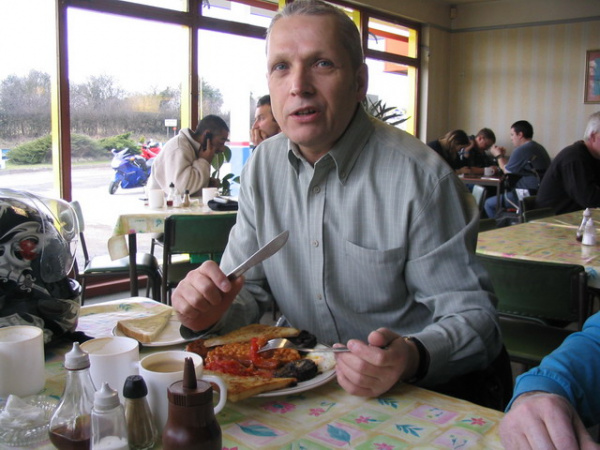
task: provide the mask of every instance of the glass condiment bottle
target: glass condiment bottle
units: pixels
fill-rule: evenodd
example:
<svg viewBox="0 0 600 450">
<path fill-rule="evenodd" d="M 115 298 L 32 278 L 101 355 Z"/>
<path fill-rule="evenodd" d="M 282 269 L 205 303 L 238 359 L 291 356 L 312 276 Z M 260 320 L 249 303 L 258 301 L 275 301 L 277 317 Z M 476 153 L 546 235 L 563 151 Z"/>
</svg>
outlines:
<svg viewBox="0 0 600 450">
<path fill-rule="evenodd" d="M 169 186 L 169 191 L 167 196 L 166 203 L 167 207 L 172 207 L 174 206 L 174 202 L 176 195 L 176 191 L 175 186 L 173 182 L 171 182 Z"/>
<path fill-rule="evenodd" d="M 185 358 L 184 373 L 184 380 L 173 383 L 168 389 L 168 398 L 169 402 L 167 422 L 163 430 L 162 443 L 164 450 L 184 450 L 189 449 L 220 450 L 222 446 L 222 436 L 221 429 L 215 417 L 213 405 L 213 388 L 208 382 L 196 379 L 195 369 L 191 358 Z"/>
<path fill-rule="evenodd" d="M 119 400 L 118 392 L 110 387 L 108 383 L 104 382 L 101 388 L 94 394 L 94 404 L 91 415 L 91 429 L 92 433 L 91 450 L 127 450 L 129 449 L 124 409 Z"/>
<path fill-rule="evenodd" d="M 79 343 L 75 342 L 71 351 L 66 354 L 64 366 L 67 371 L 65 388 L 60 402 L 52 416 L 49 425 L 49 436 L 53 445 L 61 450 L 86 450 L 90 448 L 91 432 L 90 414 L 93 406 L 95 389 L 89 369 L 90 365 L 89 355 L 79 348 Z"/>
<path fill-rule="evenodd" d="M 189 191 L 190 190 L 186 189 L 182 200 L 182 204 L 181 206 L 185 208 L 190 207 L 191 201 L 190 203 L 190 198 Z"/>
<path fill-rule="evenodd" d="M 585 245 L 592 246 L 596 245 L 596 231 L 594 223 L 591 217 L 587 221 L 584 230 L 582 240 L 582 244 Z"/>
<path fill-rule="evenodd" d="M 586 208 L 583 213 L 583 216 L 582 221 L 576 233 L 576 240 L 580 242 L 582 242 L 585 229 L 586 226 L 589 220 L 591 220 L 591 212 L 589 208 Z"/>
<path fill-rule="evenodd" d="M 131 375 L 126 378 L 123 390 L 125 417 L 128 433 L 128 438 L 130 449 L 135 450 L 145 450 L 153 448 L 157 439 L 157 431 L 154 421 L 147 399 L 148 389 L 143 377 L 139 375 Z"/>
</svg>

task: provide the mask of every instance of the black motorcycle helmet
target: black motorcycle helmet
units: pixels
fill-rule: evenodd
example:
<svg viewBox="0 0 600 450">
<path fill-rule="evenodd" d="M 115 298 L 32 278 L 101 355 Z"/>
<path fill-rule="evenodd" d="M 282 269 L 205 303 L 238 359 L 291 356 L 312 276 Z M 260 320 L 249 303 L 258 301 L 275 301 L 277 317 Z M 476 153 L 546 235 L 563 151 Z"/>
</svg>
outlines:
<svg viewBox="0 0 600 450">
<path fill-rule="evenodd" d="M 67 277 L 73 265 L 79 228 L 76 214 L 68 203 L 62 200 L 41 197 L 29 192 L 6 189 L 0 189 L 0 327 L 17 324 L 26 324 L 38 326 L 44 329 L 46 342 L 50 341 L 53 337 L 75 329 L 80 305 L 80 288 L 77 282 Z"/>
</svg>

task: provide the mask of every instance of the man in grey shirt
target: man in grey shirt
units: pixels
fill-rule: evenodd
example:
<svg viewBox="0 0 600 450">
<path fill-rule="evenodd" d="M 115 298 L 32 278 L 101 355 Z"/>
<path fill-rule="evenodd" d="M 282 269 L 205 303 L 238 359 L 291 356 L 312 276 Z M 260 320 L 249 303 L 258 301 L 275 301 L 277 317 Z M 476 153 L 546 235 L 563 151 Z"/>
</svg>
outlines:
<svg viewBox="0 0 600 450">
<path fill-rule="evenodd" d="M 273 112 L 283 132 L 258 146 L 242 172 L 238 216 L 220 267 L 210 261 L 188 275 L 173 292 L 172 303 L 184 325 L 194 330 L 223 333 L 257 320 L 273 299 L 292 326 L 310 331 L 324 344 L 346 343 L 352 352 L 336 355 L 337 380 L 344 389 L 355 395 L 378 396 L 400 381 L 418 381 L 422 386 L 435 387 L 467 373 L 487 368 L 501 351 L 502 343 L 489 279 L 474 257 L 479 213 L 473 199 L 449 166 L 415 137 L 368 116 L 359 103 L 366 95 L 368 76 L 357 28 L 342 11 L 316 0 L 300 0 L 290 4 L 274 18 L 267 36 L 267 72 Z M 225 274 L 284 229 L 290 231 L 289 241 L 277 254 L 246 273 L 245 280 L 228 281 Z"/>
</svg>

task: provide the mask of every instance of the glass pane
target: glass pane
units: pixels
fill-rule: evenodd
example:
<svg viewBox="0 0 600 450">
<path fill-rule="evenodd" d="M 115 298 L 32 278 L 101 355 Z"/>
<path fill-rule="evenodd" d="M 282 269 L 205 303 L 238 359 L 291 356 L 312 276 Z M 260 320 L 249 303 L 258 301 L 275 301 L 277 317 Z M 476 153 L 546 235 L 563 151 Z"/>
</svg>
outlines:
<svg viewBox="0 0 600 450">
<path fill-rule="evenodd" d="M 124 2 L 135 3 L 145 5 L 158 7 L 180 11 L 186 11 L 187 0 L 119 0 Z"/>
<path fill-rule="evenodd" d="M 93 12 L 72 8 L 68 12 L 69 63 L 73 181 L 73 198 L 81 203 L 86 222 L 86 234 L 91 255 L 107 254 L 107 241 L 111 235 L 119 212 L 135 209 L 143 205 L 144 186 L 150 163 L 143 158 L 139 161 L 140 171 L 133 168 L 127 178 L 129 185 L 112 183 L 115 171 L 111 167 L 112 149 L 121 150 L 126 149 L 139 154 L 146 142 L 163 143 L 175 134 L 180 122 L 180 92 L 186 57 L 185 27 Z M 147 251 L 150 235 L 140 234 L 140 251 Z M 175 122 L 175 129 L 169 122 Z"/>
<path fill-rule="evenodd" d="M 416 52 L 417 46 L 415 40 L 416 35 L 412 29 L 386 21 L 370 18 L 369 21 L 369 31 L 368 48 L 402 56 L 416 57 Z"/>
<path fill-rule="evenodd" d="M 55 59 L 53 31 L 53 24 L 48 22 L 48 17 L 54 17 L 54 3 L 46 0 L 23 0 L 18 2 L 0 1 L 0 15 L 2 22 L 0 29 L 0 43 L 2 58 L 0 65 L 0 174 L 0 185 L 17 189 L 24 189 L 51 196 L 56 195 L 52 186 L 50 141 L 51 123 L 51 75 Z M 48 152 L 38 153 L 25 147 L 40 138 Z M 45 167 L 44 176 L 31 177 L 30 172 Z M 14 177 L 7 176 L 14 173 Z"/>
<path fill-rule="evenodd" d="M 270 23 L 272 17 L 276 14 L 278 6 L 277 1 L 247 0 L 238 2 L 234 2 L 227 0 L 211 0 L 208 2 L 202 2 L 202 9 L 201 13 L 203 16 L 260 26 L 267 28 Z"/>
<path fill-rule="evenodd" d="M 414 134 L 416 86 L 416 70 L 412 68 L 389 63 L 384 61 L 368 58 L 366 62 L 369 68 L 369 78 L 368 101 L 371 106 L 372 112 L 376 111 L 378 117 L 386 108 L 393 108 L 385 113 L 385 116 L 394 116 L 386 119 L 388 123 L 403 121 L 395 126 Z"/>
<path fill-rule="evenodd" d="M 202 87 L 202 100 L 199 113 L 200 118 L 210 114 L 220 115 L 230 126 L 230 146 L 233 155 L 231 163 L 222 169 L 224 174 L 231 172 L 240 176 L 242 166 L 250 153 L 249 147 L 250 129 L 254 119 L 254 110 L 257 99 L 268 93 L 266 77 L 266 66 L 265 43 L 263 39 L 255 39 L 202 30 L 199 33 L 199 71 Z M 236 195 L 238 185 L 234 185 L 232 194 Z"/>
</svg>

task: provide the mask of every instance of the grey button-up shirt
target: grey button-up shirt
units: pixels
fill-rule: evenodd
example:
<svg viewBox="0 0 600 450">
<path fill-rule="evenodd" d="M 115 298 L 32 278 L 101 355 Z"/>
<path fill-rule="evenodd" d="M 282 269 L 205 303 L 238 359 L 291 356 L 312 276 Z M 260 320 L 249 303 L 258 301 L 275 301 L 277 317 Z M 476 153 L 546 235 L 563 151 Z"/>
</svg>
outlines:
<svg viewBox="0 0 600 450">
<path fill-rule="evenodd" d="M 233 306 L 214 329 L 224 332 L 258 319 L 265 306 L 274 298 L 291 325 L 312 332 L 321 343 L 330 344 L 356 338 L 365 340 L 370 332 L 383 326 L 403 335 L 413 335 L 424 344 L 431 356 L 429 372 L 423 383 L 431 384 L 446 380 L 452 376 L 487 366 L 497 355 L 502 344 L 495 311 L 495 301 L 488 278 L 475 259 L 478 212 L 471 195 L 443 160 L 414 137 L 370 117 L 360 106 L 348 129 L 331 150 L 312 166 L 300 154 L 297 147 L 281 134 L 265 141 L 257 147 L 242 172 L 238 217 L 221 264 L 226 273 L 283 230 L 290 230 L 289 241 L 278 253 L 246 274 L 246 284 Z"/>
</svg>

